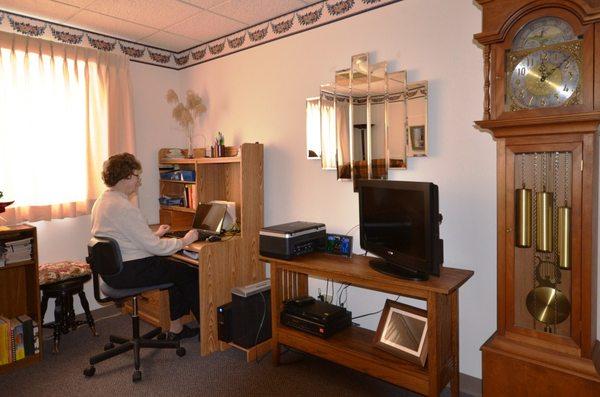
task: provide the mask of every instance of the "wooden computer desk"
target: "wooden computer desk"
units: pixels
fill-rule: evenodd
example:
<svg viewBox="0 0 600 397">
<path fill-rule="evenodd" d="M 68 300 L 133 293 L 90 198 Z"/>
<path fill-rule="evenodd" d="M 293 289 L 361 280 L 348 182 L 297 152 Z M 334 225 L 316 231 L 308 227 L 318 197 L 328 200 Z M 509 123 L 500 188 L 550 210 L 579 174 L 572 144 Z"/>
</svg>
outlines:
<svg viewBox="0 0 600 397">
<path fill-rule="evenodd" d="M 452 395 L 458 397 L 459 387 L 458 310 L 458 288 L 473 275 L 473 271 L 443 267 L 440 277 L 431 277 L 426 281 L 419 282 L 400 279 L 378 273 L 369 266 L 370 257 L 356 256 L 348 258 L 322 253 L 314 253 L 291 260 L 284 260 L 261 256 L 258 259 L 271 264 L 272 344 L 273 364 L 279 365 L 280 345 L 286 345 L 354 369 L 424 395 L 435 396 L 450 382 Z M 427 302 L 429 356 L 425 368 L 373 347 L 375 332 L 354 326 L 338 333 L 326 340 L 282 325 L 279 319 L 284 300 L 297 296 L 308 295 L 308 276 L 328 279 L 369 289 L 421 299 Z"/>
<path fill-rule="evenodd" d="M 196 242 L 186 247 L 187 250 L 193 251 L 199 254 L 198 260 L 179 254 L 175 254 L 171 256 L 176 259 L 198 267 L 199 280 L 200 326 L 200 353 L 202 356 L 227 349 L 229 345 L 222 343 L 218 340 L 217 307 L 227 303 L 231 301 L 231 289 L 237 286 L 250 284 L 264 280 L 265 276 L 264 266 L 260 263 L 242 258 L 240 254 L 244 242 L 241 236 L 237 235 L 232 237 L 223 237 L 222 241 L 216 242 Z M 160 325 L 164 330 L 169 328 L 169 314 L 168 293 L 164 290 L 161 294 L 160 315 Z"/>
</svg>

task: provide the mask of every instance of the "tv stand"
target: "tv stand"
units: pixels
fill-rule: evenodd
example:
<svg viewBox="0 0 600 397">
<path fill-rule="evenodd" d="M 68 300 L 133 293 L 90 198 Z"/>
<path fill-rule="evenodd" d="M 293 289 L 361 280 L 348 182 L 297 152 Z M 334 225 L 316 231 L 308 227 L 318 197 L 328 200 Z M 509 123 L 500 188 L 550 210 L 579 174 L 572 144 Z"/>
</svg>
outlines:
<svg viewBox="0 0 600 397">
<path fill-rule="evenodd" d="M 260 256 L 259 260 L 271 264 L 272 358 L 275 365 L 279 364 L 281 344 L 340 364 L 426 396 L 437 396 L 450 381 L 452 397 L 459 397 L 458 289 L 473 275 L 472 271 L 442 267 L 439 277 L 431 276 L 428 281 L 416 282 L 387 276 L 372 269 L 369 265 L 369 257 L 355 255 L 350 258 L 322 253 L 313 253 L 289 260 Z M 325 339 L 285 326 L 279 321 L 284 300 L 296 297 L 308 295 L 308 276 L 324 279 L 332 279 L 338 282 L 369 289 L 423 300 L 427 302 L 428 333 L 427 340 L 429 353 L 425 367 L 410 362 L 374 346 L 375 332 L 358 326 L 352 326 Z"/>
<path fill-rule="evenodd" d="M 429 279 L 428 274 L 416 271 L 393 264 L 383 259 L 373 259 L 369 261 L 370 267 L 379 272 L 385 274 L 395 277 L 404 279 L 408 280 L 419 281 L 425 281 Z"/>
</svg>

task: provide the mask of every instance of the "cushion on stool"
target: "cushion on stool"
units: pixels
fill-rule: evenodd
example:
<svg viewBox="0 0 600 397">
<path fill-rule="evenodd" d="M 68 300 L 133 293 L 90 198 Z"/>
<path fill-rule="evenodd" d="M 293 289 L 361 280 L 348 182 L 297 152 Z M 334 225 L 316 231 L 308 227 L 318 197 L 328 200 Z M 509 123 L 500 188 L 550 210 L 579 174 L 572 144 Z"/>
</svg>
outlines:
<svg viewBox="0 0 600 397">
<path fill-rule="evenodd" d="M 51 263 L 47 263 L 39 265 L 39 284 L 42 285 L 54 283 L 65 280 L 86 275 L 91 274 L 90 266 L 86 262 L 80 261 L 60 261 L 62 262 Z"/>
</svg>

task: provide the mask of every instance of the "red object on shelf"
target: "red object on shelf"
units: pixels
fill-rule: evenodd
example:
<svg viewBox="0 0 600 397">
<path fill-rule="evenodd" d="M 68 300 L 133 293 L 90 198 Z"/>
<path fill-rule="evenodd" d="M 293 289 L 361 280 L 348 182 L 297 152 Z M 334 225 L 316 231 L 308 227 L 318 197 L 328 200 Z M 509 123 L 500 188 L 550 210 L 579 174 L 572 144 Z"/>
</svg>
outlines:
<svg viewBox="0 0 600 397">
<path fill-rule="evenodd" d="M 6 207 L 7 207 L 13 203 L 15 202 L 13 201 L 9 201 L 11 202 L 0 202 L 0 213 L 6 212 L 5 211 Z"/>
</svg>

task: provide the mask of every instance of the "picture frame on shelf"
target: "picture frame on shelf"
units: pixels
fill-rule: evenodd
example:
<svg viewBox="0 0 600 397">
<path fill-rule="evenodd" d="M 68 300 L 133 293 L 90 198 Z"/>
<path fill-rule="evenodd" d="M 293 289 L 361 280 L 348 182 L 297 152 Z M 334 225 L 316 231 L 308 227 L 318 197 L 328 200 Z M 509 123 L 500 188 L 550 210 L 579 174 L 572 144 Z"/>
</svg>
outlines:
<svg viewBox="0 0 600 397">
<path fill-rule="evenodd" d="M 425 366 L 428 351 L 427 336 L 428 324 L 427 311 L 394 301 L 387 299 L 379 323 L 375 337 L 374 343 L 375 347 L 382 349 L 390 353 L 405 359 L 418 365 Z"/>
</svg>

